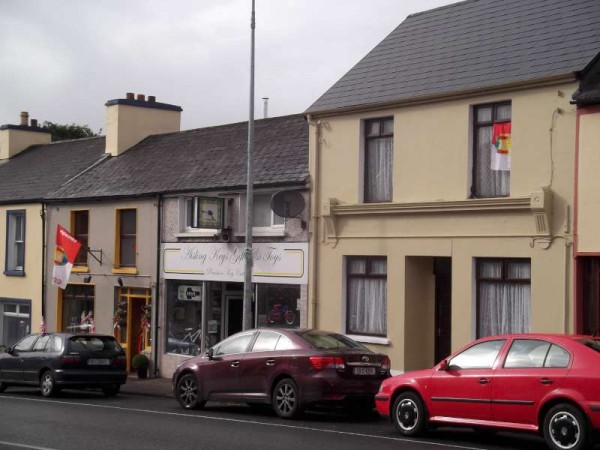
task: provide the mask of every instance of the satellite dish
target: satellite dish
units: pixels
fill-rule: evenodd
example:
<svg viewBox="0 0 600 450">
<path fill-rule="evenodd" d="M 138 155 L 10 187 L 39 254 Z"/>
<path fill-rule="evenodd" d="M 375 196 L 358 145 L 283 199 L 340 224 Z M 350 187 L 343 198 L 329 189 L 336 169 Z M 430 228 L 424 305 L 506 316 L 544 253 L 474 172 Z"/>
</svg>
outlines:
<svg viewBox="0 0 600 450">
<path fill-rule="evenodd" d="M 273 196 L 271 200 L 271 208 L 273 212 L 279 216 L 284 218 L 295 217 L 303 211 L 305 206 L 304 198 L 299 191 L 291 190 L 281 191 Z"/>
</svg>

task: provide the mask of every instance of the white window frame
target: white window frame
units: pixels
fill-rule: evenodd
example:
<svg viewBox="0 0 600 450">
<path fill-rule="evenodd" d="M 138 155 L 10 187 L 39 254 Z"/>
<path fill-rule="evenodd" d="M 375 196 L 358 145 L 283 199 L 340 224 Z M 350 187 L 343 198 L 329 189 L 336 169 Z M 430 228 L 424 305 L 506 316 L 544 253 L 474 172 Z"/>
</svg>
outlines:
<svg viewBox="0 0 600 450">
<path fill-rule="evenodd" d="M 26 232 L 26 210 L 7 210 L 6 231 L 6 238 L 5 275 L 14 276 L 24 276 Z M 17 224 L 20 223 L 20 238 L 21 239 L 17 239 Z M 21 254 L 22 265 L 18 265 L 19 254 Z M 20 217 L 20 222 L 16 221 Z"/>
<path fill-rule="evenodd" d="M 223 200 L 222 198 L 214 195 L 188 195 L 180 198 L 180 202 L 179 202 L 181 214 L 180 214 L 182 225 L 180 229 L 182 232 L 177 234 L 178 237 L 187 237 L 191 236 L 200 237 L 212 237 L 222 229 L 220 228 L 203 228 L 190 226 L 190 223 L 188 215 L 188 203 L 193 201 L 193 213 L 196 221 L 199 210 L 198 198 L 208 198 L 213 197 L 220 200 Z M 223 227 L 227 222 L 227 210 L 226 206 L 227 202 L 223 201 L 222 220 Z"/>
<path fill-rule="evenodd" d="M 275 223 L 276 214 L 271 210 L 270 212 L 271 226 L 253 227 L 253 236 L 284 236 L 285 232 L 285 218 L 281 218 L 283 223 L 279 224 Z M 240 225 L 239 229 L 245 231 L 246 215 L 246 200 L 247 196 L 245 194 L 240 197 Z M 254 200 L 258 196 L 268 196 L 272 199 L 274 192 L 254 192 Z M 241 232 L 237 235 L 244 235 L 246 232 Z M 256 209 L 256 201 L 254 205 Z"/>
</svg>

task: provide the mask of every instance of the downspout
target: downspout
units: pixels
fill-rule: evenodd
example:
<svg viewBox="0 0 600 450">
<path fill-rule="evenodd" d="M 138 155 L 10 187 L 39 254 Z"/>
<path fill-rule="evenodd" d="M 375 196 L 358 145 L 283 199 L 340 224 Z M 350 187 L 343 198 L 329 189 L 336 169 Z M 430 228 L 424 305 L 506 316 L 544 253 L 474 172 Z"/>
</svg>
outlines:
<svg viewBox="0 0 600 450">
<path fill-rule="evenodd" d="M 47 255 L 46 240 L 46 212 L 47 210 L 45 205 L 42 201 L 42 206 L 40 211 L 40 215 L 42 224 L 42 265 L 41 288 L 42 289 L 41 296 L 41 312 L 42 320 L 47 323 L 46 310 L 46 293 L 45 289 L 46 271 L 46 259 Z M 32 331 L 33 333 L 33 326 Z"/>
<path fill-rule="evenodd" d="M 152 306 L 151 328 L 152 350 L 152 359 L 154 362 L 154 366 L 153 377 L 157 378 L 159 376 L 158 359 L 158 323 L 160 299 L 159 295 L 160 291 L 161 255 L 161 235 L 162 213 L 162 198 L 160 194 L 157 197 L 157 251 L 156 266 L 157 270 L 156 274 L 155 287 L 154 303 Z"/>
<path fill-rule="evenodd" d="M 317 293 L 318 263 L 319 231 L 319 223 L 320 185 L 320 161 L 321 121 L 312 122 L 311 115 L 307 115 L 307 121 L 309 125 L 315 127 L 314 175 L 311 180 L 310 187 L 311 196 L 310 239 L 310 250 L 309 259 L 310 263 L 309 272 L 309 300 L 311 307 L 311 312 L 309 324 L 309 328 L 317 328 L 317 308 L 318 304 Z"/>
</svg>

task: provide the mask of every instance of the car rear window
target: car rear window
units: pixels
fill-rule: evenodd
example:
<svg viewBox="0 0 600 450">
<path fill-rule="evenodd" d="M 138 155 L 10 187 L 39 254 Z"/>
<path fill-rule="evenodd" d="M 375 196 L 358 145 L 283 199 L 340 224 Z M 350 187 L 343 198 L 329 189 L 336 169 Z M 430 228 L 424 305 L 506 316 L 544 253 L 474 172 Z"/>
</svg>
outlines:
<svg viewBox="0 0 600 450">
<path fill-rule="evenodd" d="M 600 353 L 600 339 L 577 339 L 577 343 L 578 342 Z"/>
<path fill-rule="evenodd" d="M 313 331 L 309 332 L 305 332 L 298 335 L 315 348 L 324 350 L 329 349 L 367 349 L 363 345 L 343 335 L 332 333 L 316 332 Z"/>
<path fill-rule="evenodd" d="M 120 352 L 121 348 L 115 339 L 109 336 L 76 336 L 70 338 L 68 342 L 67 349 L 67 353 L 93 353 Z"/>
</svg>

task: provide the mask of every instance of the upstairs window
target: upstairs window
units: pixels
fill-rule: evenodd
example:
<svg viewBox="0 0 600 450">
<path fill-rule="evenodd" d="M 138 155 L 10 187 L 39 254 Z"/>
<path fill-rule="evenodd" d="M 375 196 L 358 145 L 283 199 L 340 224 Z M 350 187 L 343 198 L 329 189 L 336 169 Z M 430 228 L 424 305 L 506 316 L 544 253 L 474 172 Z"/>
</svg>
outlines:
<svg viewBox="0 0 600 450">
<path fill-rule="evenodd" d="M 393 144 L 393 118 L 384 118 L 365 121 L 364 185 L 364 202 L 368 203 L 375 202 L 388 202 L 392 201 Z"/>
<path fill-rule="evenodd" d="M 186 228 L 191 230 L 200 229 L 219 229 L 223 228 L 224 209 L 224 199 L 216 197 L 190 197 L 186 199 Z"/>
<path fill-rule="evenodd" d="M 7 211 L 7 226 L 6 247 L 5 274 L 8 275 L 24 276 L 25 240 L 25 210 L 15 210 L 13 211 Z"/>
<path fill-rule="evenodd" d="M 83 248 L 78 253 L 73 266 L 84 268 L 88 266 L 87 248 L 89 247 L 88 242 L 89 218 L 89 211 L 71 211 L 71 234 L 82 244 Z"/>
<path fill-rule="evenodd" d="M 117 255 L 116 268 L 136 268 L 137 234 L 137 211 L 134 209 L 121 209 L 117 211 L 117 251 L 114 253 Z"/>
<path fill-rule="evenodd" d="M 273 212 L 271 208 L 271 204 L 272 194 L 258 194 L 254 196 L 254 208 L 253 227 L 256 228 L 279 227 L 284 225 L 284 219 Z"/>
<path fill-rule="evenodd" d="M 477 198 L 505 197 L 510 195 L 511 145 L 511 102 L 498 103 L 476 106 L 473 111 L 474 126 L 473 175 L 473 183 L 471 189 L 471 196 Z"/>
</svg>

